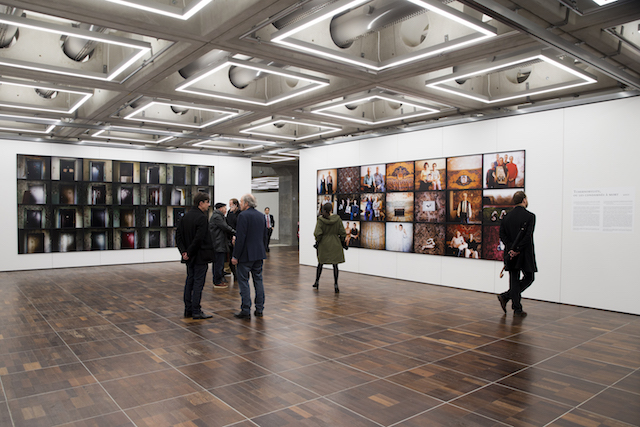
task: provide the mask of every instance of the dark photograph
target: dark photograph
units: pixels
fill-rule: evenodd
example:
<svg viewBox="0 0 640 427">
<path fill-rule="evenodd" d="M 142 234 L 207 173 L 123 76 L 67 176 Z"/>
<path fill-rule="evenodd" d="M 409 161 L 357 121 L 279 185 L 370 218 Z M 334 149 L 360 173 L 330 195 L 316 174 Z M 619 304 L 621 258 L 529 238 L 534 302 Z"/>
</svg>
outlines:
<svg viewBox="0 0 640 427">
<path fill-rule="evenodd" d="M 447 189 L 452 190 L 461 189 L 482 189 L 482 155 L 474 155 L 472 156 L 452 157 L 447 159 Z"/>
<path fill-rule="evenodd" d="M 385 208 L 386 212 L 386 221 L 399 222 L 413 222 L 414 218 L 414 192 L 405 192 L 401 193 L 386 193 L 386 204 Z"/>
<path fill-rule="evenodd" d="M 121 231 L 121 249 L 135 249 L 135 232 L 133 231 Z"/>
<path fill-rule="evenodd" d="M 119 188 L 119 193 L 120 205 L 133 205 L 134 203 L 134 188 L 129 186 L 123 186 Z"/>
<path fill-rule="evenodd" d="M 338 188 L 340 193 L 358 193 L 360 190 L 360 167 L 348 167 L 346 168 L 341 168 L 337 169 L 338 179 Z"/>
<path fill-rule="evenodd" d="M 360 217 L 362 221 L 385 221 L 386 216 L 385 209 L 385 194 L 368 194 L 361 194 L 360 209 L 361 215 Z"/>
<path fill-rule="evenodd" d="M 147 248 L 160 248 L 161 234 L 160 230 L 150 230 L 148 231 L 147 244 Z"/>
<path fill-rule="evenodd" d="M 160 227 L 161 225 L 161 210 L 159 209 L 149 209 L 147 212 L 147 227 Z"/>
<path fill-rule="evenodd" d="M 68 182 L 72 182 L 76 180 L 76 161 L 68 159 L 60 159 L 59 164 L 60 162 L 60 181 Z"/>
<path fill-rule="evenodd" d="M 343 221 L 343 225 L 345 229 L 346 233 L 345 244 L 349 247 L 360 247 L 360 223 L 357 221 Z"/>
<path fill-rule="evenodd" d="M 186 208 L 168 208 L 168 212 L 170 213 L 170 222 L 169 220 L 170 226 L 176 227 L 184 216 L 186 212 Z"/>
<path fill-rule="evenodd" d="M 440 158 L 438 159 L 431 159 L 415 161 L 415 189 L 418 191 L 434 191 L 446 189 L 446 158 Z"/>
<path fill-rule="evenodd" d="M 514 207 L 512 200 L 515 193 L 522 190 L 517 188 L 515 189 L 489 190 L 483 190 L 483 224 L 490 225 L 499 225 L 501 221 Z"/>
<path fill-rule="evenodd" d="M 468 258 L 479 259 L 482 252 L 482 227 L 478 225 L 451 224 L 446 226 L 446 249 L 445 254 L 451 256 Z"/>
<path fill-rule="evenodd" d="M 196 185 L 204 186 L 208 186 L 210 185 L 209 178 L 209 168 L 207 167 L 198 167 L 197 170 L 197 178 Z"/>
<path fill-rule="evenodd" d="M 95 182 L 105 182 L 105 162 L 90 161 L 90 181 Z"/>
<path fill-rule="evenodd" d="M 377 164 L 379 165 L 362 166 L 360 170 L 361 192 L 386 192 L 385 174 L 386 168 L 385 164 Z"/>
<path fill-rule="evenodd" d="M 157 206 L 162 205 L 162 192 L 160 187 L 149 187 L 148 190 L 148 205 Z"/>
<path fill-rule="evenodd" d="M 499 226 L 485 226 L 483 229 L 483 239 L 482 258 L 489 260 L 504 261 L 504 252 L 505 246 L 500 239 L 499 232 Z"/>
<path fill-rule="evenodd" d="M 91 250 L 106 250 L 107 248 L 107 237 L 106 232 L 91 232 L 91 237 L 90 235 L 91 243 Z"/>
<path fill-rule="evenodd" d="M 29 180 L 40 180 L 45 179 L 45 166 L 43 160 L 31 159 L 26 159 L 26 178 Z"/>
<path fill-rule="evenodd" d="M 120 174 L 120 183 L 134 183 L 134 164 L 129 162 L 119 162 Z"/>
<path fill-rule="evenodd" d="M 149 165 L 147 168 L 146 175 L 146 179 L 147 183 L 152 184 L 160 184 L 160 166 L 158 165 Z"/>
<path fill-rule="evenodd" d="M 326 169 L 322 170 L 319 170 L 317 174 L 317 194 L 321 195 L 330 194 L 334 194 L 338 192 L 337 173 L 337 169 Z"/>
<path fill-rule="evenodd" d="M 53 252 L 73 252 L 77 250 L 77 238 L 76 233 L 72 232 L 59 232 L 54 234 L 52 240 Z"/>
<path fill-rule="evenodd" d="M 333 204 L 332 205 L 332 213 L 337 214 L 337 208 L 336 197 L 333 195 L 321 195 L 317 196 L 317 208 L 316 215 L 320 215 L 321 208 L 324 204 L 329 203 Z"/>
<path fill-rule="evenodd" d="M 92 185 L 91 187 L 90 200 L 92 205 L 102 205 L 106 204 L 106 196 L 107 190 L 105 185 Z"/>
<path fill-rule="evenodd" d="M 386 191 L 401 191 L 399 192 L 413 191 L 414 187 L 414 162 L 399 162 L 397 163 L 391 163 L 386 165 Z"/>
<path fill-rule="evenodd" d="M 186 185 L 186 167 L 184 166 L 178 166 L 174 165 L 173 168 L 173 182 L 171 182 L 175 185 Z"/>
<path fill-rule="evenodd" d="M 445 255 L 445 225 L 441 224 L 422 224 L 415 224 L 414 233 L 414 252 L 416 253 L 434 255 Z"/>
<path fill-rule="evenodd" d="M 360 218 L 360 194 L 343 194 L 338 196 L 337 197 L 337 212 L 341 219 L 346 220 L 354 220 L 358 221 Z"/>
<path fill-rule="evenodd" d="M 488 189 L 523 188 L 524 184 L 525 151 L 516 151 L 512 152 L 501 152 L 493 154 L 485 154 L 484 159 L 483 172 L 485 180 L 484 187 Z"/>
<path fill-rule="evenodd" d="M 64 205 L 72 205 L 77 204 L 76 195 L 76 189 L 74 185 L 59 185 L 59 204 Z"/>
<path fill-rule="evenodd" d="M 40 210 L 35 210 L 27 209 L 25 212 L 25 222 L 24 227 L 27 229 L 38 229 L 43 228 L 42 216 L 43 212 Z"/>
<path fill-rule="evenodd" d="M 460 191 L 448 191 L 448 210 L 447 221 L 463 224 L 480 224 L 482 221 L 482 190 L 464 190 Z"/>
<path fill-rule="evenodd" d="M 120 209 L 119 214 L 119 226 L 123 228 L 128 228 L 135 227 L 135 213 L 134 209 Z"/>
<path fill-rule="evenodd" d="M 26 235 L 26 253 L 45 253 L 45 234 L 42 232 L 31 232 Z"/>
<path fill-rule="evenodd" d="M 386 225 L 386 250 L 397 252 L 411 252 L 413 248 L 413 223 L 394 223 L 388 222 Z"/>
<path fill-rule="evenodd" d="M 60 209 L 58 213 L 59 215 L 59 228 L 76 228 L 76 209 Z"/>
<path fill-rule="evenodd" d="M 379 223 L 371 222 L 365 223 L 361 222 L 361 234 L 360 232 L 361 246 L 363 248 L 369 249 L 384 250 L 385 248 L 385 223 Z"/>
<path fill-rule="evenodd" d="M 91 217 L 90 221 L 91 227 L 96 227 L 101 228 L 107 226 L 107 213 L 105 208 L 91 208 Z"/>
<path fill-rule="evenodd" d="M 416 222 L 443 223 L 446 221 L 446 192 L 440 191 L 429 191 L 425 192 L 415 192 L 414 213 Z"/>
</svg>

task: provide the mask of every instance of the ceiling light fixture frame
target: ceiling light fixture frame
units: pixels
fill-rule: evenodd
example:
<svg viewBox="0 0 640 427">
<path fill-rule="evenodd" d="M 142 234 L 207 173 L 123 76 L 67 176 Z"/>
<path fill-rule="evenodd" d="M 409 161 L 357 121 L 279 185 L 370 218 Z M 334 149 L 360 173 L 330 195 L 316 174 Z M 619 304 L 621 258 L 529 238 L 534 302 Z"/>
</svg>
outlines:
<svg viewBox="0 0 640 427">
<path fill-rule="evenodd" d="M 154 123 L 172 126 L 189 127 L 187 128 L 201 129 L 215 125 L 228 120 L 239 115 L 240 111 L 234 109 L 219 107 L 213 108 L 203 105 L 180 102 L 153 100 L 135 109 L 124 117 L 125 120 L 130 120 L 149 123 Z M 201 111 L 205 111 L 222 114 L 222 117 L 212 119 L 202 124 L 197 124 L 185 123 L 178 121 L 157 120 L 139 115 L 151 107 L 156 105 L 162 105 L 170 107 L 175 106 Z"/>
<path fill-rule="evenodd" d="M 155 1 L 145 0 L 106 0 L 106 1 L 124 6 L 133 8 L 170 17 L 176 19 L 183 20 L 187 20 L 196 14 L 214 0 L 194 0 L 187 6 L 183 8 L 162 4 Z"/>
<path fill-rule="evenodd" d="M 0 107 L 5 107 L 14 109 L 21 109 L 60 114 L 71 115 L 90 98 L 94 95 L 94 91 L 85 89 L 73 87 L 69 87 L 55 84 L 8 79 L 0 77 L 0 86 L 3 85 L 23 87 L 35 89 L 45 89 L 64 93 L 73 94 L 81 97 L 67 109 L 61 108 L 48 108 L 37 105 L 32 105 L 22 104 L 0 100 Z"/>
<path fill-rule="evenodd" d="M 342 128 L 336 125 L 306 120 L 282 118 L 272 118 L 272 119 L 248 127 L 240 130 L 240 133 L 256 135 L 293 141 L 298 141 L 323 135 L 342 130 Z M 308 135 L 294 136 L 285 135 L 260 131 L 260 129 L 271 126 L 271 125 L 284 124 L 292 124 L 319 128 L 319 131 Z"/>
</svg>

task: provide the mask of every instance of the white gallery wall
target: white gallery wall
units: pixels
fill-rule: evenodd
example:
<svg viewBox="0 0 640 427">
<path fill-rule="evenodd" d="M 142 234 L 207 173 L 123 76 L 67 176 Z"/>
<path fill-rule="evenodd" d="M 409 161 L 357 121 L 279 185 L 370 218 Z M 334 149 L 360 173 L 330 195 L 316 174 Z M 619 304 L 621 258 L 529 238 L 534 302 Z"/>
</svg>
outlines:
<svg viewBox="0 0 640 427">
<path fill-rule="evenodd" d="M 214 199 L 225 201 L 251 191 L 251 159 L 198 154 L 110 148 L 91 146 L 13 141 L 0 141 L 2 152 L 0 156 L 0 201 L 0 222 L 3 226 L 3 237 L 0 249 L 0 271 L 105 265 L 168 261 L 180 260 L 177 248 L 166 248 L 94 251 L 61 253 L 27 254 L 18 255 L 17 198 L 17 154 L 117 160 L 126 161 L 151 162 L 214 166 Z"/>
<path fill-rule="evenodd" d="M 529 200 L 529 209 L 537 215 L 535 239 L 538 268 L 535 283 L 523 294 L 527 298 L 640 314 L 640 281 L 636 267 L 640 253 L 637 248 L 640 237 L 640 215 L 636 200 L 634 207 L 633 231 L 624 233 L 572 231 L 572 194 L 574 189 L 629 187 L 636 193 L 640 183 L 639 161 L 640 157 L 640 96 L 627 99 L 414 132 L 316 148 L 300 151 L 300 264 L 317 265 L 313 233 L 316 220 L 316 170 L 322 169 L 526 149 L 525 189 Z M 508 289 L 508 278 L 499 279 L 498 275 L 502 267 L 500 262 L 350 248 L 341 269 L 353 272 L 494 293 Z"/>
<path fill-rule="evenodd" d="M 279 240 L 279 229 L 278 225 L 279 217 L 279 192 L 257 192 L 252 194 L 256 197 L 257 205 L 257 210 L 262 213 L 266 207 L 270 207 L 270 214 L 273 215 L 275 224 L 271 238 L 273 240 Z"/>
</svg>

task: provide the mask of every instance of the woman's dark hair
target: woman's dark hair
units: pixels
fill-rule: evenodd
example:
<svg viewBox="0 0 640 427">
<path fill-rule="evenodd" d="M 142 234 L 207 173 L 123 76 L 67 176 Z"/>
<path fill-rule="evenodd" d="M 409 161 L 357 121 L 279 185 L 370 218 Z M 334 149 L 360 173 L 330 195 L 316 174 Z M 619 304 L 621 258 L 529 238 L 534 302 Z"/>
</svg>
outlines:
<svg viewBox="0 0 640 427">
<path fill-rule="evenodd" d="M 332 212 L 332 210 L 333 208 L 331 203 L 326 203 L 322 206 L 321 211 L 321 215 L 325 218 L 329 218 Z"/>
</svg>

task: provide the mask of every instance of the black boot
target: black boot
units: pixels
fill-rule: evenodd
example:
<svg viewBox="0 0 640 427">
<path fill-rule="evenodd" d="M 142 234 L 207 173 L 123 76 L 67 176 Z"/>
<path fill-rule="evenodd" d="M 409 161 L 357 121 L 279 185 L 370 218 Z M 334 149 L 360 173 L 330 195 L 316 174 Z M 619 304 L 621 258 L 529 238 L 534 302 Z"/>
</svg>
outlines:
<svg viewBox="0 0 640 427">
<path fill-rule="evenodd" d="M 316 278 L 313 288 L 318 289 L 319 287 L 319 279 L 320 279 L 323 267 L 323 264 L 318 264 L 316 274 Z"/>
<path fill-rule="evenodd" d="M 339 293 L 338 281 L 338 277 L 339 273 L 338 266 L 337 264 L 333 264 L 334 280 L 334 289 L 335 293 Z"/>
</svg>

